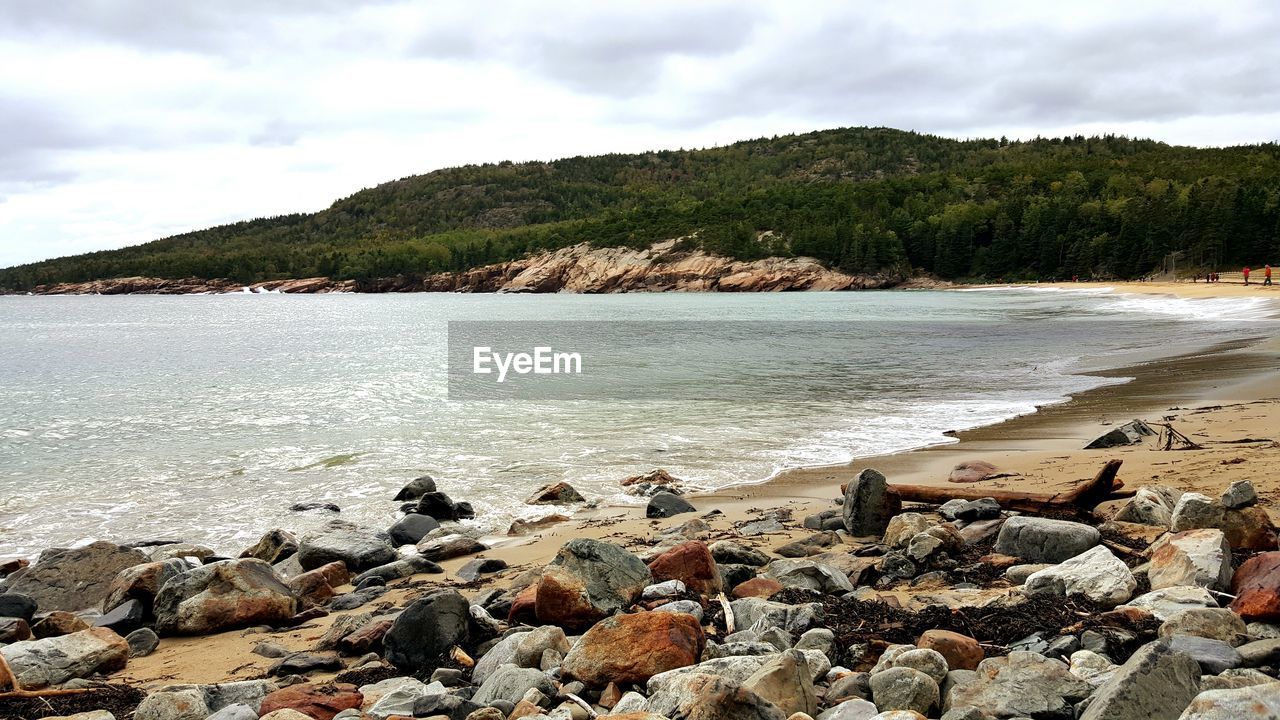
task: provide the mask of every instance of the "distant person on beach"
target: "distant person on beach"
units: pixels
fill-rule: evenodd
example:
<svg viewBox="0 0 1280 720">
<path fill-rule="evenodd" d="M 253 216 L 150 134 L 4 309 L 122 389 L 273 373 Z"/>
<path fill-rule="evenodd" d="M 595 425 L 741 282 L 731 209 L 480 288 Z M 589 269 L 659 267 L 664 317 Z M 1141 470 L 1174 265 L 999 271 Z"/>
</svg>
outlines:
<svg viewBox="0 0 1280 720">
<path fill-rule="evenodd" d="M 1267 264 L 1264 269 L 1264 286 L 1272 286 L 1272 270 L 1271 265 Z"/>
<path fill-rule="evenodd" d="M 1248 266 L 1243 268 L 1243 276 L 1245 285 L 1249 285 L 1249 278 L 1251 270 Z"/>
</svg>

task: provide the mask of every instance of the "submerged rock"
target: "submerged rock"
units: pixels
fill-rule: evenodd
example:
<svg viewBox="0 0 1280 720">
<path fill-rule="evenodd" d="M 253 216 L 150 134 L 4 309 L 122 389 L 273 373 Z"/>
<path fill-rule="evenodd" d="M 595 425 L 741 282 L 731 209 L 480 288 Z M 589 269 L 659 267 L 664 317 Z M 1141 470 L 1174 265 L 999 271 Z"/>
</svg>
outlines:
<svg viewBox="0 0 1280 720">
<path fill-rule="evenodd" d="M 572 486 L 563 481 L 543 486 L 533 493 L 525 502 L 531 505 L 563 505 L 581 503 L 585 502 L 585 498 Z"/>
<path fill-rule="evenodd" d="M 424 475 L 407 483 L 397 494 L 393 499 L 396 501 L 410 501 L 417 500 L 427 493 L 437 492 L 437 484 L 433 477 L 429 475 Z"/>
</svg>

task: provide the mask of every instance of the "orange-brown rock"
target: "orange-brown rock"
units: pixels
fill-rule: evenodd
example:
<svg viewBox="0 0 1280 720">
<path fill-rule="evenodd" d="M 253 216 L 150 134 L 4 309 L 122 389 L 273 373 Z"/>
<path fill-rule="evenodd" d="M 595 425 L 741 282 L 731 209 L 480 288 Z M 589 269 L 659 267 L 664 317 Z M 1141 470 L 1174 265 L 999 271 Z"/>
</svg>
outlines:
<svg viewBox="0 0 1280 720">
<path fill-rule="evenodd" d="M 307 683 L 303 683 L 279 689 L 267 695 L 262 701 L 259 712 L 260 716 L 282 709 L 291 709 L 318 720 L 331 720 L 337 713 L 350 708 L 359 708 L 363 701 L 363 696 L 354 685 L 337 683 L 320 685 Z"/>
<path fill-rule="evenodd" d="M 340 561 L 335 561 L 321 566 L 313 570 L 304 572 L 288 580 L 288 587 L 305 603 L 312 606 L 319 605 L 331 598 L 336 594 L 335 588 L 350 583 L 351 576 L 344 563 Z"/>
<path fill-rule="evenodd" d="M 628 615 L 616 615 L 598 623 L 585 633 L 565 657 L 562 668 L 566 675 L 593 686 L 604 686 L 610 683 L 644 683 L 652 676 L 665 671 L 697 664 L 706 642 L 701 625 L 693 616 L 682 613 L 642 612 Z"/>
<path fill-rule="evenodd" d="M 258 559 L 241 559 L 218 562 L 194 569 L 164 584 L 155 599 L 156 631 L 162 635 L 189 634 L 206 634 L 232 628 L 261 624 L 279 625 L 291 621 L 298 610 L 298 600 L 290 589 L 274 573 L 271 566 Z"/>
<path fill-rule="evenodd" d="M 1269 551 L 1278 549 L 1277 534 L 1265 509 L 1258 506 L 1252 506 L 1239 509 L 1229 509 L 1225 510 L 1220 528 L 1226 536 L 1228 542 L 1233 549 L 1244 549 L 1258 551 Z"/>
<path fill-rule="evenodd" d="M 639 558 L 616 544 L 589 538 L 576 538 L 564 544 L 539 579 L 536 593 L 535 612 L 539 623 L 556 625 L 570 629 L 583 629 L 606 617 L 629 608 L 639 597 L 644 588 L 653 582 L 653 574 Z"/>
<path fill-rule="evenodd" d="M 720 578 L 719 571 L 708 547 L 704 542 L 694 540 L 683 543 L 660 555 L 647 565 L 656 583 L 668 580 L 678 580 L 684 583 L 689 590 L 698 594 L 709 595 L 720 591 Z"/>
<path fill-rule="evenodd" d="M 605 709 L 612 709 L 621 699 L 624 693 L 618 685 L 614 682 L 610 682 L 601 693 L 598 704 Z"/>
<path fill-rule="evenodd" d="M 186 560 L 174 558 L 168 560 L 144 563 L 123 569 L 113 579 L 103 603 L 104 610 L 108 611 L 131 599 L 138 599 L 149 612 L 159 589 L 166 583 L 192 568 Z"/>
<path fill-rule="evenodd" d="M 36 638 L 58 637 L 87 629 L 91 626 L 81 617 L 68 611 L 53 611 L 37 620 L 32 627 L 32 633 Z"/>
<path fill-rule="evenodd" d="M 746 581 L 733 588 L 732 593 L 733 598 L 738 599 L 753 597 L 768 599 L 786 588 L 781 583 L 771 578 L 763 577 L 757 577 Z"/>
<path fill-rule="evenodd" d="M 539 587 L 537 582 L 520 591 L 513 600 L 508 616 L 508 623 L 513 624 L 537 624 L 536 607 Z"/>
<path fill-rule="evenodd" d="M 916 642 L 917 647 L 938 651 L 947 661 L 949 669 L 975 670 L 984 657 L 985 653 L 976 639 L 962 634 L 944 630 L 932 629 L 924 632 Z"/>
<path fill-rule="evenodd" d="M 1232 587 L 1236 598 L 1229 607 L 1248 622 L 1273 622 L 1280 621 L 1280 550 L 1256 555 L 1243 563 L 1235 573 Z"/>
<path fill-rule="evenodd" d="M 382 646 L 382 642 L 384 637 L 394 623 L 394 619 L 383 619 L 370 622 L 338 641 L 337 647 L 341 654 L 356 656 L 379 650 Z"/>
</svg>

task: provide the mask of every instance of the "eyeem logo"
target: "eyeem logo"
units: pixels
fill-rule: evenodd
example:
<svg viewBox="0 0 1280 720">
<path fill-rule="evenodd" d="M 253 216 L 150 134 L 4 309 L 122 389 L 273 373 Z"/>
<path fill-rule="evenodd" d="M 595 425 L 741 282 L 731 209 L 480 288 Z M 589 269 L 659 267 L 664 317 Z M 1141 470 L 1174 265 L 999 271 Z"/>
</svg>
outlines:
<svg viewBox="0 0 1280 720">
<path fill-rule="evenodd" d="M 505 382 L 508 372 L 513 371 L 520 375 L 531 374 L 582 374 L 582 359 L 580 354 L 575 352 L 556 352 L 549 346 L 533 347 L 533 353 L 515 352 L 508 353 L 494 352 L 490 346 L 474 346 L 473 351 L 473 374 L 492 374 L 496 368 L 498 384 Z"/>
</svg>

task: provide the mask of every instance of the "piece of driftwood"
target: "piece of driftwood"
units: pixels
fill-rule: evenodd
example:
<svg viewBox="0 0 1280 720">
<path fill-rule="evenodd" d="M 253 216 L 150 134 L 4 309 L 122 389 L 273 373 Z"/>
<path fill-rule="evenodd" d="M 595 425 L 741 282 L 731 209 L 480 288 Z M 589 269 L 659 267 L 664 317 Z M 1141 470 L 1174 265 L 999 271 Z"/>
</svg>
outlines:
<svg viewBox="0 0 1280 720">
<path fill-rule="evenodd" d="M 1130 497 L 1137 491 L 1123 490 L 1123 483 L 1116 478 L 1122 462 L 1119 458 L 1108 461 L 1093 479 L 1080 484 L 1070 490 L 1058 493 L 1038 493 L 969 486 L 935 486 L 890 484 L 890 488 L 902 501 L 935 504 L 941 504 L 953 499 L 970 500 L 993 498 L 1003 509 L 1034 513 L 1049 510 L 1091 511 L 1103 502 Z"/>
</svg>

